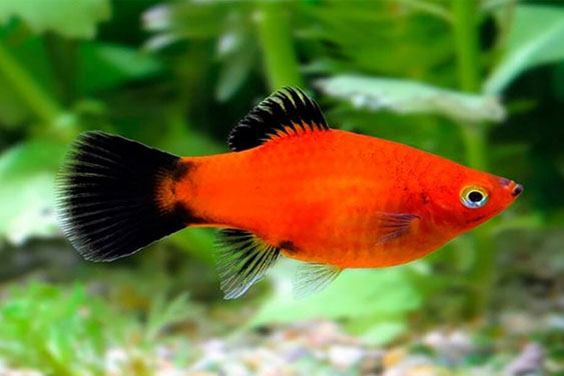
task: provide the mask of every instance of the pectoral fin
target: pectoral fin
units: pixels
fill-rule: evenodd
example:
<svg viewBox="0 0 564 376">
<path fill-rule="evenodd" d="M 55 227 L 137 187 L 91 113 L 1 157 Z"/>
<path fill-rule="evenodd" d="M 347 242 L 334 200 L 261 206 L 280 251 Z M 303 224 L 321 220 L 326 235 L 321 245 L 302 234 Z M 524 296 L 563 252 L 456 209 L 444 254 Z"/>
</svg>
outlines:
<svg viewBox="0 0 564 376">
<path fill-rule="evenodd" d="M 402 237 L 410 233 L 420 219 L 420 217 L 416 215 L 407 213 L 380 213 L 377 217 L 378 226 L 377 243 L 385 243 Z"/>
</svg>

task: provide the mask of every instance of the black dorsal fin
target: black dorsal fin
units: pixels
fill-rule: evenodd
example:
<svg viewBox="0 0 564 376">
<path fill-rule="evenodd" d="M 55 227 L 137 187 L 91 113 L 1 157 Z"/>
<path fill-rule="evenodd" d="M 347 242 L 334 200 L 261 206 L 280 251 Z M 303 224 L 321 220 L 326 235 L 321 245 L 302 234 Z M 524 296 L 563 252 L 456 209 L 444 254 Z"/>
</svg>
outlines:
<svg viewBox="0 0 564 376">
<path fill-rule="evenodd" d="M 217 266 L 222 292 L 223 290 L 225 299 L 234 299 L 242 295 L 254 284 L 262 279 L 269 268 L 276 262 L 280 255 L 280 250 L 276 247 L 272 246 L 268 244 L 251 232 L 235 229 L 225 229 L 220 232 L 220 238 L 219 242 L 220 250 L 217 256 Z"/>
<path fill-rule="evenodd" d="M 233 128 L 228 139 L 229 148 L 234 151 L 240 151 L 256 147 L 273 138 L 289 134 L 311 131 L 323 131 L 329 129 L 323 114 L 317 102 L 309 97 L 300 88 L 286 87 L 275 92 L 259 104 Z"/>
</svg>

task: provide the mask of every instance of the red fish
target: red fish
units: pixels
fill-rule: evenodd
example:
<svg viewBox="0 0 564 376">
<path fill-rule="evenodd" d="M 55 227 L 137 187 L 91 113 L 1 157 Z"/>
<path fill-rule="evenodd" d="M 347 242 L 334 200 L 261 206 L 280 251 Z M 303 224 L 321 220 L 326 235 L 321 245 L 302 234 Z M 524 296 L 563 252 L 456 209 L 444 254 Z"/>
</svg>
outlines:
<svg viewBox="0 0 564 376">
<path fill-rule="evenodd" d="M 234 128 L 229 137 L 230 153 L 203 157 L 179 157 L 121 137 L 100 132 L 86 132 L 79 137 L 72 147 L 59 179 L 59 217 L 65 234 L 77 250 L 88 260 L 108 261 L 129 255 L 159 239 L 186 227 L 199 226 L 223 228 L 220 237 L 222 246 L 217 259 L 222 288 L 226 298 L 237 298 L 261 278 L 280 256 L 304 261 L 306 266 L 299 275 L 298 287 L 312 291 L 320 290 L 346 268 L 371 268 L 403 264 L 432 252 L 450 240 L 495 216 L 509 206 L 524 188 L 510 180 L 468 168 L 440 157 L 394 142 L 329 128 L 318 104 L 299 89 L 287 88 L 273 94 L 258 105 Z"/>
</svg>

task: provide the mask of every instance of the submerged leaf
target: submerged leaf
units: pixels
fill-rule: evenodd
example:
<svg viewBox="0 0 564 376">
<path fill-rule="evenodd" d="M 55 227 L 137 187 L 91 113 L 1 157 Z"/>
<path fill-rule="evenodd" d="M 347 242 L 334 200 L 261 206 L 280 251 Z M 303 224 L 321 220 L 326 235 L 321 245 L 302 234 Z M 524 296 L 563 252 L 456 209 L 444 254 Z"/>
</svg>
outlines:
<svg viewBox="0 0 564 376">
<path fill-rule="evenodd" d="M 31 236 L 51 236 L 58 233 L 54 213 L 54 181 L 56 172 L 66 147 L 61 144 L 35 141 L 22 144 L 7 150 L 0 157 L 0 208 L 0 239 L 6 237 L 11 243 L 20 244 Z"/>
<path fill-rule="evenodd" d="M 12 17 L 21 18 L 35 33 L 42 33 L 48 31 L 52 31 L 71 38 L 92 38 L 95 33 L 97 24 L 102 21 L 108 20 L 111 13 L 110 0 L 47 0 L 43 1 L 31 0 L 2 0 L 0 3 L 0 24 L 8 22 Z"/>
<path fill-rule="evenodd" d="M 286 291 L 283 284 L 279 285 L 275 298 L 268 300 L 262 307 L 252 321 L 252 325 L 260 325 L 278 322 L 289 322 L 314 318 L 345 319 L 353 319 L 367 317 L 398 320 L 407 313 L 416 309 L 421 306 L 421 296 L 412 284 L 405 268 L 395 268 L 393 269 L 371 270 L 364 269 L 346 270 L 324 291 L 314 295 L 304 300 L 295 299 L 289 287 Z"/>
<path fill-rule="evenodd" d="M 157 34 L 146 43 L 149 48 L 159 49 L 177 41 L 190 38 L 197 39 L 205 39 L 214 37 L 221 34 L 223 30 L 226 14 L 233 11 L 233 5 L 227 2 L 210 2 L 212 1 L 186 2 L 176 2 L 164 5 L 160 4 L 148 9 L 142 16 L 143 29 Z M 160 39 L 157 43 L 154 38 Z"/>
<path fill-rule="evenodd" d="M 220 69 L 218 81 L 215 95 L 219 102 L 225 102 L 233 97 L 243 84 L 251 72 L 256 56 L 256 48 L 253 42 L 253 39 L 243 33 L 229 33 L 222 36 L 218 46 L 218 53 L 219 57 L 223 63 Z"/>
<path fill-rule="evenodd" d="M 322 91 L 331 96 L 347 100 L 357 107 L 366 108 L 377 111 L 382 109 L 404 114 L 415 113 L 437 113 L 455 120 L 478 122 L 483 121 L 500 121 L 504 119 L 506 114 L 504 108 L 497 97 L 464 93 L 445 89 L 408 80 L 367 77 L 351 75 L 342 75 L 327 79 L 321 80 L 317 83 Z"/>
<path fill-rule="evenodd" d="M 108 90 L 127 82 L 143 79 L 161 72 L 163 67 L 158 59 L 153 55 L 136 50 L 127 46 L 89 42 L 81 45 L 78 53 L 80 64 L 80 68 L 76 77 L 77 85 L 83 93 L 88 93 L 98 90 Z"/>
<path fill-rule="evenodd" d="M 145 339 L 149 341 L 154 341 L 162 330 L 163 331 L 166 327 L 185 320 L 192 317 L 196 314 L 201 312 L 196 311 L 195 308 L 191 304 L 187 293 L 182 293 L 172 300 L 168 301 L 163 293 L 159 295 L 153 300 L 148 314 L 145 332 Z"/>
<path fill-rule="evenodd" d="M 506 53 L 484 84 L 484 93 L 499 94 L 519 75 L 524 71 L 538 65 L 559 61 L 564 59 L 564 21 L 564 9 L 558 7 L 530 5 L 521 5 L 517 7 L 511 30 L 508 36 Z"/>
<path fill-rule="evenodd" d="M 392 321 L 388 321 L 376 323 L 370 327 L 363 333 L 362 338 L 363 342 L 369 344 L 373 346 L 381 346 L 389 343 L 397 339 L 401 335 L 405 333 L 409 328 L 405 321 L 396 320 L 398 321 L 390 320 Z"/>
</svg>

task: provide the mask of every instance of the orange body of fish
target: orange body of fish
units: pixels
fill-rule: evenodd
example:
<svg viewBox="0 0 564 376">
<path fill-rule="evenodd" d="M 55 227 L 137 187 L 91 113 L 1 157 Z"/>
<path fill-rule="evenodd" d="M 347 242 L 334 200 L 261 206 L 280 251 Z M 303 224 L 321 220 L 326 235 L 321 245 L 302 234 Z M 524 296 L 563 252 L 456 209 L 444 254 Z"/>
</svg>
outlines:
<svg viewBox="0 0 564 376">
<path fill-rule="evenodd" d="M 263 276 L 267 269 L 281 255 L 312 264 L 301 283 L 319 290 L 345 268 L 369 268 L 402 264 L 426 255 L 460 234 L 491 218 L 506 208 L 522 192 L 522 186 L 506 179 L 471 169 L 445 159 L 398 143 L 328 128 L 316 103 L 299 90 L 287 89 L 274 94 L 255 109 L 233 131 L 229 142 L 234 152 L 206 157 L 177 157 L 122 138 L 101 133 L 89 133 L 79 140 L 62 173 L 60 215 L 64 230 L 78 250 L 88 259 L 108 260 L 127 255 L 163 236 L 187 226 L 221 227 L 227 229 L 222 237 L 223 249 L 218 259 L 222 287 L 228 298 L 238 297 Z"/>
</svg>

